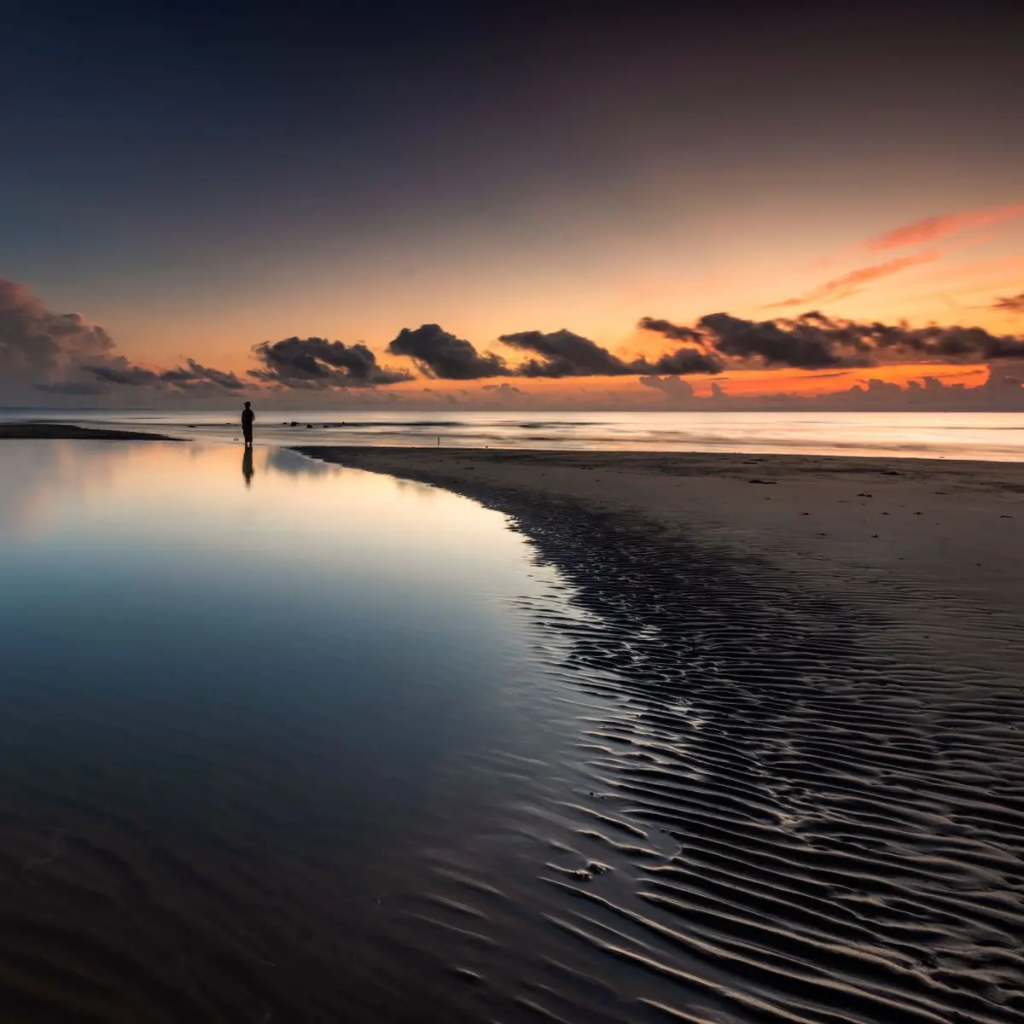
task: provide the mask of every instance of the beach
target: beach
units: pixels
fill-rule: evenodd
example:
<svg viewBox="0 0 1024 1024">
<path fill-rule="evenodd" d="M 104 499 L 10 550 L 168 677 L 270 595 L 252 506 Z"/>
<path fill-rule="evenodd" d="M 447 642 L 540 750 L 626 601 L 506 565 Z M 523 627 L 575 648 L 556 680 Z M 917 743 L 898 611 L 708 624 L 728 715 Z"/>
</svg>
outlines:
<svg viewBox="0 0 1024 1024">
<path fill-rule="evenodd" d="M 30 1019 L 385 1021 L 561 1020 L 573 1024 L 1004 1024 L 1024 1017 L 1024 700 L 1020 619 L 1024 463 L 780 455 L 362 447 L 119 443 L 71 432 L 2 446 L 1 556 L 6 770 L 0 790 L 0 890 L 12 928 L 0 948 L 4 1004 Z"/>
<path fill-rule="evenodd" d="M 298 448 L 311 457 L 433 483 L 467 494 L 497 496 L 575 503 L 619 514 L 645 534 L 654 529 L 662 543 L 681 530 L 694 540 L 768 560 L 774 567 L 812 584 L 845 591 L 885 583 L 882 592 L 871 591 L 872 603 L 893 598 L 891 611 L 912 612 L 907 593 L 894 597 L 898 585 L 917 586 L 918 611 L 934 613 L 936 601 L 958 603 L 955 615 L 1019 608 L 1024 597 L 1024 533 L 1024 464 L 941 460 L 690 453 L 520 451 L 371 447 Z"/>
<path fill-rule="evenodd" d="M 633 721 L 597 721 L 593 754 L 612 780 L 614 821 L 660 829 L 680 844 L 667 863 L 641 870 L 640 899 L 666 913 L 674 924 L 622 916 L 746 981 L 731 992 L 734 1012 L 762 1010 L 747 985 L 793 1016 L 763 1019 L 963 1021 L 1017 1020 L 1024 1011 L 1024 692 L 1020 680 L 1024 467 L 1013 464 L 779 456 L 307 447 L 307 456 L 445 487 L 503 511 L 575 588 L 574 603 L 602 625 L 577 643 L 571 659 L 581 671 L 614 670 Z"/>
</svg>

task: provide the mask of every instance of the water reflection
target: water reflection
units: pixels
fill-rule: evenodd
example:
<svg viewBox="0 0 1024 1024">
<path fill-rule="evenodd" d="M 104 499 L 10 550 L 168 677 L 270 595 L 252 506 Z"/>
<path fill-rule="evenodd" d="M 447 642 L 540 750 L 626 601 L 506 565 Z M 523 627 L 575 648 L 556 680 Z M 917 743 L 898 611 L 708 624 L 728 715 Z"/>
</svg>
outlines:
<svg viewBox="0 0 1024 1024">
<path fill-rule="evenodd" d="M 254 474 L 253 461 L 253 450 L 250 445 L 246 445 L 243 450 L 242 465 L 242 472 L 246 484 L 246 488 L 250 486 Z"/>
<path fill-rule="evenodd" d="M 37 988 L 28 960 L 0 950 L 0 1001 L 22 982 L 45 994 L 31 1019 L 260 1020 L 389 1020 L 438 1000 L 446 1004 L 434 1019 L 460 1020 L 448 980 L 466 942 L 461 932 L 423 934 L 423 908 L 458 905 L 501 880 L 507 908 L 517 907 L 546 849 L 525 827 L 575 731 L 574 715 L 540 665 L 520 601 L 554 585 L 500 515 L 441 491 L 426 503 L 389 478 L 335 468 L 267 448 L 244 453 L 247 486 L 259 461 L 260 487 L 250 493 L 237 488 L 237 449 L 192 445 L 19 442 L 0 447 L 4 499 L 0 504 L 0 702 L 0 750 L 0 902 L 32 942 L 31 961 L 64 983 Z M 518 910 L 505 928 L 507 942 L 533 928 Z"/>
</svg>

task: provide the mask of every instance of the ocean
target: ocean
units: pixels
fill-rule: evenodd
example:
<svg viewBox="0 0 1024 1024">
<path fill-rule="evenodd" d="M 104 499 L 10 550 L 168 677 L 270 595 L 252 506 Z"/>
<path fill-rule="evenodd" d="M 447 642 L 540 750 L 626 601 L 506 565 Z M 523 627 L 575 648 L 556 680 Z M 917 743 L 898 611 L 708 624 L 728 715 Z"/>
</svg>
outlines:
<svg viewBox="0 0 1024 1024">
<path fill-rule="evenodd" d="M 257 402 L 256 441 L 275 444 L 428 445 L 518 448 L 776 453 L 1024 461 L 1024 416 L 1017 413 L 729 412 L 395 412 L 260 408 Z M 240 437 L 237 409 L 175 411 L 155 410 L 0 410 L 0 420 L 40 419 L 146 427 L 179 436 L 231 442 Z"/>
</svg>

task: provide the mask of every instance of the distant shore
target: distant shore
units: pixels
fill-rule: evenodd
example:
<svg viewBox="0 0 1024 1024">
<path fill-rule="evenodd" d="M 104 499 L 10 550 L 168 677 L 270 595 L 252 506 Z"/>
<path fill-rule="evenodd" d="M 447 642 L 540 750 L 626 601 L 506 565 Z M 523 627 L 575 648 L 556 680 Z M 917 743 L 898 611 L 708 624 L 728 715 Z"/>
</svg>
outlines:
<svg viewBox="0 0 1024 1024">
<path fill-rule="evenodd" d="M 42 422 L 38 423 L 0 423 L 0 440 L 25 439 L 67 439 L 133 441 L 178 441 L 182 439 L 160 434 L 116 429 L 85 427 L 69 424 Z"/>
</svg>

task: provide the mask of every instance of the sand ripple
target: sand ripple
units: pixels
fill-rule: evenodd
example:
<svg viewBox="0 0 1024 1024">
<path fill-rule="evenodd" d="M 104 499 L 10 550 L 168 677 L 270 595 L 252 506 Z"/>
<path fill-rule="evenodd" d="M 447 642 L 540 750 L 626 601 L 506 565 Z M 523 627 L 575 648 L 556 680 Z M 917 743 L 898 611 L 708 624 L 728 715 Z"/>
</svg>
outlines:
<svg viewBox="0 0 1024 1024">
<path fill-rule="evenodd" d="M 587 972 L 590 983 L 611 982 L 621 1004 L 606 1000 L 607 1019 L 805 1022 L 988 1022 L 1024 1020 L 1024 692 L 1016 675 L 999 667 L 1021 663 L 1024 648 L 1013 620 L 964 621 L 958 643 L 999 647 L 1004 657 L 952 665 L 938 660 L 926 630 L 884 630 L 891 595 L 846 607 L 809 579 L 794 581 L 765 563 L 687 544 L 678 537 L 663 543 L 618 515 L 457 483 L 452 486 L 506 512 L 575 587 L 574 616 L 537 606 L 536 619 L 567 642 L 565 658 L 576 687 L 595 699 L 579 750 L 593 787 L 588 800 L 563 802 L 565 821 L 577 820 L 574 840 L 557 842 L 542 877 L 557 893 L 544 913 L 567 942 L 606 954 L 610 965 Z M 564 989 L 550 988 L 546 1005 L 558 1019 L 583 1020 Z"/>
</svg>

